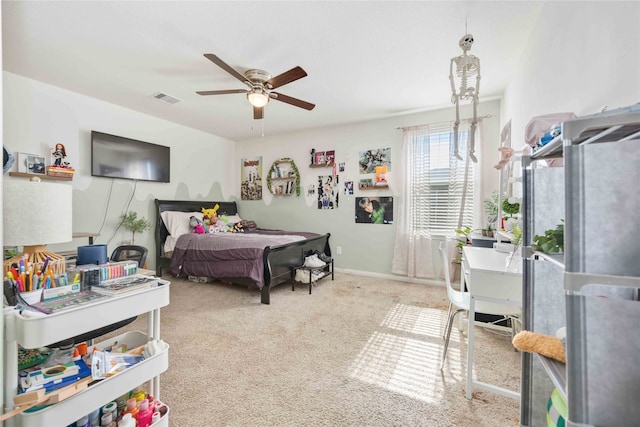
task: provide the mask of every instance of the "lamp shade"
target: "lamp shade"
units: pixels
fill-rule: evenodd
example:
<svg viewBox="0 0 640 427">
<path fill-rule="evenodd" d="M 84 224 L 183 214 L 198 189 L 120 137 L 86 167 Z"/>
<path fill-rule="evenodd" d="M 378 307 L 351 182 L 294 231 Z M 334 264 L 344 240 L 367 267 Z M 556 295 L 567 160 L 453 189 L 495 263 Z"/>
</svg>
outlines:
<svg viewBox="0 0 640 427">
<path fill-rule="evenodd" d="M 32 246 L 68 242 L 72 240 L 72 186 L 67 184 L 33 181 L 11 180 L 5 180 L 3 187 L 3 246 Z"/>
</svg>

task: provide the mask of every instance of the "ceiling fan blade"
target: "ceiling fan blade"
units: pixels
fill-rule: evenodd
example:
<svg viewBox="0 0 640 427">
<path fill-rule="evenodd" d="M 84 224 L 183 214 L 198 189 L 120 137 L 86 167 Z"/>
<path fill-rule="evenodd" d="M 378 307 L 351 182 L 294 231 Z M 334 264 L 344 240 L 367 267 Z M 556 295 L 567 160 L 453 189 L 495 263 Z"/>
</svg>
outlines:
<svg viewBox="0 0 640 427">
<path fill-rule="evenodd" d="M 242 82 L 249 85 L 250 84 L 245 76 L 237 71 L 227 64 L 214 54 L 205 54 L 203 55 L 224 70 Z"/>
<path fill-rule="evenodd" d="M 275 89 L 289 83 L 299 79 L 307 76 L 307 74 L 301 67 L 297 66 L 290 70 L 272 78 L 266 82 L 270 87 L 271 89 Z"/>
<path fill-rule="evenodd" d="M 264 113 L 264 107 L 255 107 L 254 105 L 253 109 L 254 115 L 254 119 L 257 120 L 263 119 Z"/>
<path fill-rule="evenodd" d="M 299 99 L 275 92 L 271 92 L 271 97 L 276 100 L 283 102 L 308 110 L 312 110 L 316 105 Z"/>
<path fill-rule="evenodd" d="M 232 89 L 230 90 L 223 90 L 203 91 L 197 91 L 196 93 L 200 95 L 216 95 L 229 94 L 242 93 L 246 93 L 250 91 L 243 89 Z"/>
</svg>

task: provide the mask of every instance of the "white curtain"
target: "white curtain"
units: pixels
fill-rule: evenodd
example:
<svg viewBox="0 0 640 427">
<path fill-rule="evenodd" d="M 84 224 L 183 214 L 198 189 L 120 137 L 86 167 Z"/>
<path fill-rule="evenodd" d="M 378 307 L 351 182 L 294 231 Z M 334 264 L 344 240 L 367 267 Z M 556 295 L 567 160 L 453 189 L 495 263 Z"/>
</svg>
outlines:
<svg viewBox="0 0 640 427">
<path fill-rule="evenodd" d="M 475 180 L 474 173 L 466 173 L 468 128 L 466 123 L 460 126 L 459 152 L 466 158 L 462 162 L 454 156 L 451 123 L 411 127 L 404 129 L 401 163 L 402 176 L 397 185 L 398 212 L 397 229 L 392 266 L 392 273 L 412 277 L 431 279 L 435 277 L 433 257 L 439 262 L 439 256 L 433 248 L 432 236 L 434 232 L 440 235 L 452 235 L 454 229 L 460 226 L 459 221 L 463 221 L 461 226 L 474 224 L 474 212 L 469 210 L 461 212 L 462 195 L 470 200 L 474 198 L 474 194 L 468 192 Z M 443 191 L 430 183 L 446 181 L 445 194 L 437 193 Z M 476 138 L 476 154 L 480 151 L 480 138 Z M 449 199 L 443 209 L 442 198 Z M 462 179 L 467 174 L 467 180 Z"/>
<path fill-rule="evenodd" d="M 418 142 L 419 138 L 430 131 L 428 125 L 418 127 L 405 129 L 403 139 L 401 163 L 402 167 L 402 174 L 396 193 L 399 200 L 398 217 L 394 250 L 394 257 L 392 263 L 392 273 L 411 277 L 434 278 L 432 240 L 430 230 L 417 230 L 415 212 L 411 207 L 413 195 L 429 189 L 421 188 L 420 183 L 414 180 L 414 170 L 413 165 L 416 158 L 421 158 L 428 155 Z"/>
</svg>

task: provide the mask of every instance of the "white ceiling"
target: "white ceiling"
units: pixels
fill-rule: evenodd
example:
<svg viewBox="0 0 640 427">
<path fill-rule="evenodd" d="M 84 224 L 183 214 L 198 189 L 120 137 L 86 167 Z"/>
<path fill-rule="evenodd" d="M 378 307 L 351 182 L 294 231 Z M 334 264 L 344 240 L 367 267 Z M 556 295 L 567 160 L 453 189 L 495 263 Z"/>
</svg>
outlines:
<svg viewBox="0 0 640 427">
<path fill-rule="evenodd" d="M 335 2 L 315 1 L 188 2 L 178 1 L 68 1 L 2 1 L 3 68 L 7 71 L 237 141 L 258 136 L 276 134 L 418 112 L 450 105 L 451 91 L 448 77 L 450 59 L 463 53 L 457 43 L 465 33 L 465 24 L 476 40 L 471 52 L 481 60 L 480 100 L 500 97 L 543 6 L 543 2 L 513 1 L 345 1 Z M 275 76 L 298 65 L 305 69 L 309 76 L 278 88 L 278 92 L 316 104 L 312 112 L 273 100 L 265 108 L 265 120 L 254 122 L 252 108 L 243 94 L 199 96 L 197 90 L 245 89 L 243 84 L 204 57 L 203 53 L 213 53 L 241 73 L 250 68 L 260 68 Z M 151 95 L 159 91 L 183 100 L 173 106 L 155 100 Z"/>
</svg>

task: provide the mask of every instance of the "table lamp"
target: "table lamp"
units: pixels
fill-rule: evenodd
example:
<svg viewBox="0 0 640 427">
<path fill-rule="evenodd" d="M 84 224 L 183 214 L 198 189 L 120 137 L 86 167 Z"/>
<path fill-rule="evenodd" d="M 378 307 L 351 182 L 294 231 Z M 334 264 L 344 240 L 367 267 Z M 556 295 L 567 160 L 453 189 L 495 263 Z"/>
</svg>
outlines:
<svg viewBox="0 0 640 427">
<path fill-rule="evenodd" d="M 42 182 L 36 177 L 29 181 L 15 180 L 5 180 L 3 187 L 3 246 L 23 246 L 23 253 L 4 262 L 4 274 L 8 271 L 13 263 L 19 263 L 26 253 L 30 262 L 41 268 L 47 257 L 55 275 L 59 275 L 65 273 L 65 260 L 63 256 L 47 251 L 47 244 L 68 242 L 72 240 L 72 186 L 68 184 Z"/>
</svg>

